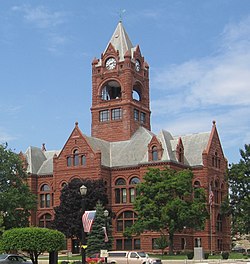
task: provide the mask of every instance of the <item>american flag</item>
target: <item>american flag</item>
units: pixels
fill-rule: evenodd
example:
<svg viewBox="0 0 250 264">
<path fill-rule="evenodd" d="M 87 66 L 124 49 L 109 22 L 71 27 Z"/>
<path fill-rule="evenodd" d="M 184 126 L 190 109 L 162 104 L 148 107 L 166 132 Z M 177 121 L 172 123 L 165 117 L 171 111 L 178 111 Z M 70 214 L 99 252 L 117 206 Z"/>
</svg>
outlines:
<svg viewBox="0 0 250 264">
<path fill-rule="evenodd" d="M 85 211 L 85 212 L 82 217 L 82 220 L 84 231 L 85 232 L 89 233 L 91 229 L 94 219 L 96 212 L 97 211 Z"/>
<path fill-rule="evenodd" d="M 213 202 L 214 195 L 212 190 L 210 188 L 209 197 L 209 205 L 211 206 Z"/>
</svg>

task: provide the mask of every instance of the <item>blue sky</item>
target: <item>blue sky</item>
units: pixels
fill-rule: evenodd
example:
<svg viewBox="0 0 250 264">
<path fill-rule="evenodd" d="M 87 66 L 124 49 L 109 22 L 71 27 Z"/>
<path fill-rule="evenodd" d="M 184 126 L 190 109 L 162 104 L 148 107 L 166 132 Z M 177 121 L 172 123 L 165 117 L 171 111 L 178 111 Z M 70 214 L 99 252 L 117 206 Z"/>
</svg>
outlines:
<svg viewBox="0 0 250 264">
<path fill-rule="evenodd" d="M 150 78 L 152 121 L 152 131 L 157 133 L 162 129 L 168 130 L 174 135 L 179 135 L 202 132 L 211 130 L 213 120 L 215 119 L 225 155 L 230 163 L 240 161 L 239 149 L 250 142 L 250 0 L 139 0 L 135 1 L 129 0 L 46 0 L 0 0 L 0 142 L 8 142 L 10 148 L 18 152 L 26 150 L 29 145 L 40 147 L 45 142 L 48 150 L 62 149 L 77 120 L 84 135 L 90 135 L 91 119 L 90 113 L 91 101 L 91 63 L 94 57 L 100 58 L 117 25 L 121 12 L 124 26 L 133 44 L 139 44 L 142 52 L 150 67 Z"/>
</svg>

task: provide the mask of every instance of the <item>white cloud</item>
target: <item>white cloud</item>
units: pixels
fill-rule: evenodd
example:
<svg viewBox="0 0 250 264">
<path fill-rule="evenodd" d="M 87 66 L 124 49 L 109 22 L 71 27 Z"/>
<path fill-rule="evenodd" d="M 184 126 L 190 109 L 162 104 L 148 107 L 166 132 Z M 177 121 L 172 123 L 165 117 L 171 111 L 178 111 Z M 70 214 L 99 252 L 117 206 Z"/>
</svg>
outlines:
<svg viewBox="0 0 250 264">
<path fill-rule="evenodd" d="M 230 49 L 226 48 L 215 56 L 208 57 L 197 60 L 188 61 L 178 65 L 174 65 L 170 66 L 165 69 L 158 71 L 153 82 L 155 88 L 160 89 L 167 93 L 171 92 L 171 97 L 166 98 L 167 102 L 172 101 L 176 99 L 182 103 L 175 106 L 180 110 L 184 109 L 191 106 L 192 108 L 207 107 L 214 105 L 246 105 L 250 104 L 250 22 L 250 18 L 248 18 L 238 24 L 239 32 L 236 25 L 227 26 L 222 35 L 221 43 L 225 43 Z"/>
<path fill-rule="evenodd" d="M 182 134 L 209 131 L 212 125 L 212 120 L 216 120 L 222 133 L 223 143 L 228 149 L 234 146 L 236 152 L 246 143 L 250 140 L 249 126 L 250 120 L 250 20 L 250 16 L 236 24 L 227 25 L 220 36 L 219 44 L 219 48 L 212 56 L 184 62 L 182 64 L 169 66 L 164 69 L 157 69 L 157 73 L 154 77 L 152 81 L 153 94 L 161 93 L 160 99 L 152 100 L 152 111 L 154 118 L 154 128 L 158 130 L 163 128 L 168 130 L 174 134 Z M 163 117 L 166 124 L 162 123 Z"/>
<path fill-rule="evenodd" d="M 19 11 L 23 13 L 24 13 L 24 18 L 27 22 L 31 23 L 37 27 L 42 28 L 47 28 L 54 27 L 60 24 L 64 23 L 64 13 L 62 12 L 56 12 L 58 11 L 53 12 L 49 11 L 46 7 L 42 6 L 32 7 L 24 5 L 20 6 L 13 6 L 12 9 L 14 11 Z"/>
</svg>

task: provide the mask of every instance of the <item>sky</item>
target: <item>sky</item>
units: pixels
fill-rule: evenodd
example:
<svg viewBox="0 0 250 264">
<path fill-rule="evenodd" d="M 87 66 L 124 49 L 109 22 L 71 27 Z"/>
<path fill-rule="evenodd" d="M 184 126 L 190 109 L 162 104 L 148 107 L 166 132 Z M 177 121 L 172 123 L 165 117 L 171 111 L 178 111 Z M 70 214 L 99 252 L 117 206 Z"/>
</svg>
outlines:
<svg viewBox="0 0 250 264">
<path fill-rule="evenodd" d="M 106 47 L 120 19 L 134 46 L 139 44 L 142 53 L 150 67 L 151 127 L 153 132 L 157 134 L 162 128 L 168 131 L 174 136 L 211 131 L 213 119 L 215 120 L 224 153 L 229 163 L 238 163 L 240 158 L 239 150 L 250 142 L 250 0 L 80 0 L 0 0 L 0 142 L 8 142 L 8 147 L 17 152 L 25 152 L 29 146 L 41 147 L 45 142 L 47 150 L 60 150 L 64 145 L 78 120 L 81 132 L 90 136 L 91 120 L 91 63 L 95 57 L 99 58 Z"/>
</svg>

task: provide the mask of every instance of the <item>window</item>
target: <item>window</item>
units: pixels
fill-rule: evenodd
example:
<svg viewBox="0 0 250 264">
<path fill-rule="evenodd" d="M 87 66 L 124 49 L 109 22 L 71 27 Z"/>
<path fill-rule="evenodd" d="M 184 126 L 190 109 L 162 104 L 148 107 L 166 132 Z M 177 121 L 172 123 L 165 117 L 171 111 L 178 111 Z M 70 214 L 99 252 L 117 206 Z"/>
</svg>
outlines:
<svg viewBox="0 0 250 264">
<path fill-rule="evenodd" d="M 158 151 L 156 146 L 153 146 L 152 149 L 152 159 L 153 161 L 157 161 L 158 159 Z"/>
<path fill-rule="evenodd" d="M 102 93 L 101 96 L 102 100 L 108 100 L 117 99 L 121 98 L 121 87 L 119 83 L 116 81 L 112 80 L 105 83 L 102 89 Z"/>
<path fill-rule="evenodd" d="M 50 191 L 50 187 L 46 184 L 42 185 L 42 186 L 40 190 L 41 191 L 40 196 L 40 208 L 49 208 L 52 204 Z"/>
<path fill-rule="evenodd" d="M 217 247 L 218 251 L 222 251 L 223 249 L 222 239 L 217 239 Z"/>
<path fill-rule="evenodd" d="M 104 111 L 100 111 L 99 116 L 100 114 L 99 118 L 100 116 L 100 122 L 110 121 L 109 120 L 109 111 L 107 110 L 102 110 Z"/>
<path fill-rule="evenodd" d="M 71 163 L 71 157 L 67 157 L 67 165 L 69 168 L 72 164 Z"/>
<path fill-rule="evenodd" d="M 76 150 L 74 150 L 73 155 L 74 166 L 78 166 L 79 164 L 79 152 L 76 148 Z"/>
<path fill-rule="evenodd" d="M 136 109 L 134 109 L 134 119 L 135 121 L 139 121 L 139 111 Z"/>
<path fill-rule="evenodd" d="M 49 214 L 44 214 L 41 218 L 40 216 L 39 223 L 39 227 L 43 227 L 50 228 L 51 226 L 51 215 Z"/>
<path fill-rule="evenodd" d="M 186 238 L 183 238 L 182 236 L 181 241 L 181 250 L 185 250 L 186 248 Z"/>
<path fill-rule="evenodd" d="M 127 196 L 126 185 L 125 187 L 126 183 L 125 180 L 122 178 L 118 178 L 120 179 L 117 179 L 115 184 L 117 187 L 115 189 L 115 203 L 119 203 L 118 204 L 122 203 L 126 203 L 127 201 Z"/>
<path fill-rule="evenodd" d="M 122 213 L 117 217 L 117 224 L 116 226 L 117 232 L 124 232 L 127 227 L 131 227 L 133 225 L 137 218 L 137 214 L 132 211 L 126 211 Z"/>
<path fill-rule="evenodd" d="M 130 187 L 129 190 L 129 202 L 132 203 L 135 201 L 136 194 L 136 190 L 135 187 Z M 140 182 L 139 178 L 135 177 L 134 177 L 130 180 L 129 184 L 132 185 L 134 185 Z"/>
<path fill-rule="evenodd" d="M 143 112 L 141 112 L 140 115 L 140 122 L 143 124 L 147 123 L 146 122 L 146 114 Z"/>
<path fill-rule="evenodd" d="M 112 109 L 111 112 L 112 120 L 118 120 L 122 119 L 122 112 L 121 108 L 115 108 L 117 109 Z"/>
<path fill-rule="evenodd" d="M 222 218 L 220 214 L 219 214 L 217 218 L 216 227 L 216 229 L 218 232 L 222 232 Z"/>
<path fill-rule="evenodd" d="M 82 166 L 86 165 L 86 157 L 87 156 L 83 155 L 81 157 L 81 165 L 84 165 Z"/>
<path fill-rule="evenodd" d="M 140 239 L 136 238 L 131 238 L 133 239 L 116 239 L 116 250 L 140 250 L 141 248 L 141 246 Z M 113 253 L 110 253 L 110 257 L 111 255 Z M 138 254 L 134 253 L 132 254 L 136 254 L 136 255 Z M 116 255 L 117 257 L 117 252 Z M 123 258 L 123 255 L 122 256 Z"/>
<path fill-rule="evenodd" d="M 219 159 L 218 154 L 216 151 L 214 155 L 212 158 L 212 166 L 216 168 L 220 168 L 220 164 L 221 166 L 220 161 L 220 157 Z"/>
</svg>

